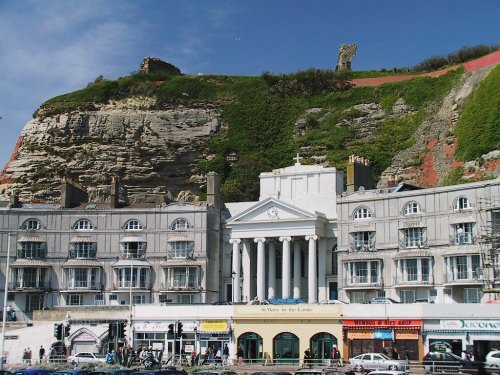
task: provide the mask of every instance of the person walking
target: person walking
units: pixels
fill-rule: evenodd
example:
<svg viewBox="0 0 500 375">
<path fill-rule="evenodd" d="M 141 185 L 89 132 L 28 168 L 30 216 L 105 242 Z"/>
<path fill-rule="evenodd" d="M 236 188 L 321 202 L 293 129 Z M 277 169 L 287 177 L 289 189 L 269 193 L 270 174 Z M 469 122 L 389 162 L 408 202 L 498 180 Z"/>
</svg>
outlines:
<svg viewBox="0 0 500 375">
<path fill-rule="evenodd" d="M 237 350 L 236 357 L 237 355 L 237 362 L 238 366 L 242 366 L 243 365 L 243 361 L 244 353 L 242 346 L 240 345 Z"/>
<path fill-rule="evenodd" d="M 311 367 L 311 353 L 309 348 L 307 348 L 304 352 L 304 366 L 308 366 Z"/>
<path fill-rule="evenodd" d="M 31 359 L 32 361 L 32 352 L 29 346 L 27 349 L 27 354 L 28 364 L 30 365 L 32 364 Z"/>
<path fill-rule="evenodd" d="M 223 349 L 222 358 L 223 363 L 222 364 L 223 366 L 227 366 L 228 364 L 229 353 L 229 349 L 227 344 L 225 344 Z"/>
<path fill-rule="evenodd" d="M 45 353 L 45 349 L 44 349 L 43 345 L 41 345 L 39 351 L 39 364 L 42 364 Z"/>
<path fill-rule="evenodd" d="M 399 355 L 396 348 L 394 347 L 393 346 L 391 354 L 391 358 L 394 360 L 398 360 L 399 359 Z"/>
</svg>

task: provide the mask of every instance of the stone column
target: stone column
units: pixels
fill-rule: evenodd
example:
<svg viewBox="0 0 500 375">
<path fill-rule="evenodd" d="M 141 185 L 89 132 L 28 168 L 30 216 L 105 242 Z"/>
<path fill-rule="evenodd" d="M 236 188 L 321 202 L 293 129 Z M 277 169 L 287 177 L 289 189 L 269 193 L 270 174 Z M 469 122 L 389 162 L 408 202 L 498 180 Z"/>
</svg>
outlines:
<svg viewBox="0 0 500 375">
<path fill-rule="evenodd" d="M 232 302 L 239 302 L 241 299 L 241 290 L 240 281 L 241 283 L 240 274 L 241 266 L 240 249 L 239 245 L 242 241 L 239 239 L 230 239 L 229 241 L 232 246 L 232 278 L 233 282 L 232 289 Z"/>
<path fill-rule="evenodd" d="M 250 256 L 251 246 L 248 240 L 243 240 L 242 247 L 242 262 L 243 278 L 242 301 L 249 301 L 251 298 L 251 284 L 252 280 L 251 273 L 251 260 Z"/>
<path fill-rule="evenodd" d="M 282 298 L 290 298 L 291 274 L 291 270 L 290 247 L 291 237 L 280 237 L 279 240 L 283 243 L 282 248 Z"/>
<path fill-rule="evenodd" d="M 254 238 L 254 242 L 257 243 L 257 300 L 265 300 L 265 244 L 266 238 Z"/>
<path fill-rule="evenodd" d="M 326 249 L 327 241 L 324 237 L 319 239 L 318 254 L 318 301 L 328 300 L 327 294 L 326 279 Z"/>
<path fill-rule="evenodd" d="M 319 237 L 315 235 L 310 236 L 306 236 L 305 238 L 308 242 L 308 303 L 317 303 L 317 271 L 316 262 L 317 258 L 316 249 L 316 241 Z"/>
<path fill-rule="evenodd" d="M 269 263 L 268 270 L 268 299 L 272 299 L 275 298 L 276 280 L 276 263 L 275 246 L 275 242 L 270 241 L 268 245 L 268 265 Z"/>
<path fill-rule="evenodd" d="M 302 298 L 301 297 L 301 287 L 300 289 L 301 281 L 301 255 L 300 242 L 296 239 L 295 238 L 294 245 L 294 265 L 293 298 L 298 299 Z"/>
</svg>

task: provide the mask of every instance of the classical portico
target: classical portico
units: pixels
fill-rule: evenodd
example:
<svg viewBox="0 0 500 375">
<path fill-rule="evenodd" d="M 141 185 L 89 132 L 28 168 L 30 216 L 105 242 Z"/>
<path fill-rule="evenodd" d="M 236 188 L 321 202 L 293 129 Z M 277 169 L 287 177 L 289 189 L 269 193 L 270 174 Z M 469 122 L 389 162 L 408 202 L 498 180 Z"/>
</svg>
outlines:
<svg viewBox="0 0 500 375">
<path fill-rule="evenodd" d="M 261 300 L 275 298 L 290 299 L 303 299 L 310 303 L 328 299 L 326 276 L 332 274 L 331 251 L 336 242 L 336 200 L 337 190 L 342 188 L 342 176 L 335 169 L 314 165 L 301 165 L 297 155 L 296 165 L 260 175 L 261 194 L 259 202 L 242 202 L 225 204 L 232 216 L 227 220 L 224 230 L 224 235 L 227 245 L 224 256 L 231 259 L 232 289 L 232 301 L 242 301 Z"/>
</svg>

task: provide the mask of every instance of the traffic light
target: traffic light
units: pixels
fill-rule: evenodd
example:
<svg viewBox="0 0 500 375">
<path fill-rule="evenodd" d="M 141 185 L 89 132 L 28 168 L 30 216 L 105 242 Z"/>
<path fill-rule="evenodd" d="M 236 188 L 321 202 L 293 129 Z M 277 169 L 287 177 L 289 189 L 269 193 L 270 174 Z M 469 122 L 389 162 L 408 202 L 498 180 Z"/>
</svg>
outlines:
<svg viewBox="0 0 500 375">
<path fill-rule="evenodd" d="M 64 327 L 64 337 L 69 337 L 70 335 L 70 328 L 71 328 L 69 324 L 65 326 Z"/>
<path fill-rule="evenodd" d="M 61 324 L 57 323 L 55 324 L 54 325 L 54 336 L 57 340 L 61 340 L 63 338 L 62 331 L 63 325 Z"/>
<path fill-rule="evenodd" d="M 118 325 L 117 334 L 118 338 L 124 338 L 125 336 L 125 323 L 123 322 L 119 322 Z"/>
<path fill-rule="evenodd" d="M 173 337 L 174 333 L 174 324 L 169 324 L 168 335 L 172 335 Z"/>
<path fill-rule="evenodd" d="M 177 322 L 177 336 L 178 338 L 182 337 L 183 327 L 182 329 L 183 325 L 181 321 Z"/>
<path fill-rule="evenodd" d="M 115 324 L 113 323 L 109 323 L 108 328 L 108 337 L 111 338 L 111 339 L 115 337 Z"/>
</svg>

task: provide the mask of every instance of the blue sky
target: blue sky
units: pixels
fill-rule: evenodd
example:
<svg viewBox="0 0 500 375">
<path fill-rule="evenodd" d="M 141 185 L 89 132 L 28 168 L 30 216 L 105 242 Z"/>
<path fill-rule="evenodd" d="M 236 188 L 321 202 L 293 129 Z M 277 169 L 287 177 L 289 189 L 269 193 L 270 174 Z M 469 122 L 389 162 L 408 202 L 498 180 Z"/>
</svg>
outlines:
<svg viewBox="0 0 500 375">
<path fill-rule="evenodd" d="M 7 162 L 24 125 L 43 102 L 52 97 L 83 88 L 101 74 L 108 79 L 114 79 L 138 70 L 144 56 L 158 57 L 179 67 L 185 74 L 210 73 L 233 75 L 259 75 L 264 71 L 275 73 L 289 73 L 310 68 L 335 69 L 339 45 L 343 43 L 357 43 L 358 52 L 352 63 L 353 70 L 364 70 L 411 66 L 428 57 L 448 54 L 464 46 L 500 44 L 500 30 L 498 23 L 500 0 L 251 0 L 78 0 L 0 0 L 0 130 L 0 169 Z"/>
</svg>

